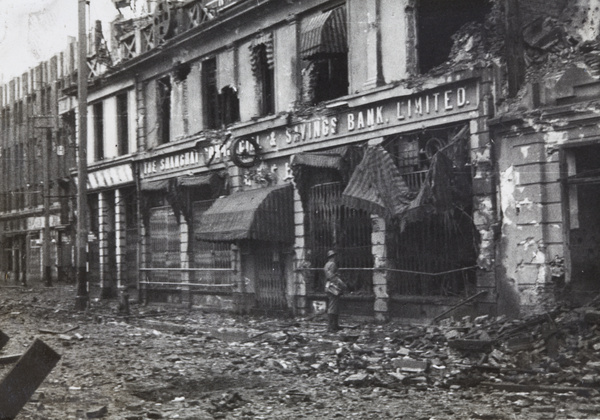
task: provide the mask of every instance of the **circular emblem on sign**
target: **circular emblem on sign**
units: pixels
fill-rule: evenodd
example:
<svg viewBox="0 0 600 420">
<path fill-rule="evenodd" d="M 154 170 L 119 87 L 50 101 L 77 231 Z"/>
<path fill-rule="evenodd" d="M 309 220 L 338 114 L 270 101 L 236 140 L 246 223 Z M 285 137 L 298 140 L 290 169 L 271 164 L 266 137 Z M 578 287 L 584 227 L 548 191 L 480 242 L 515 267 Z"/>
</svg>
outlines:
<svg viewBox="0 0 600 420">
<path fill-rule="evenodd" d="M 234 140 L 231 147 L 231 156 L 232 160 L 237 167 L 249 168 L 255 165 L 259 158 L 259 146 L 254 139 L 241 137 Z"/>
<path fill-rule="evenodd" d="M 169 34 L 171 26 L 171 13 L 168 1 L 166 0 L 162 0 L 156 4 L 153 16 L 153 22 L 155 35 L 157 44 L 165 40 Z"/>
</svg>

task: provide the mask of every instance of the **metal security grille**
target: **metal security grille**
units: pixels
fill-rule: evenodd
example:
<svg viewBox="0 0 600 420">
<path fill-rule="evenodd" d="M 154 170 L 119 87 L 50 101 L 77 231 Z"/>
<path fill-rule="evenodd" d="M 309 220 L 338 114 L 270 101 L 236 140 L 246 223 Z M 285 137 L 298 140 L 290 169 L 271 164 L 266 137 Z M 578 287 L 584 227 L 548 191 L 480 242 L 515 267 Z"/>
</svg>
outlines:
<svg viewBox="0 0 600 420">
<path fill-rule="evenodd" d="M 231 257 L 231 247 L 229 243 L 203 241 L 193 238 L 190 260 L 190 268 L 201 269 L 200 271 L 192 271 L 190 274 L 190 282 L 198 284 L 202 284 L 225 285 L 234 283 Z M 206 200 L 204 201 L 198 201 L 193 203 L 193 227 L 199 224 L 203 214 L 212 204 L 215 200 Z"/>
<path fill-rule="evenodd" d="M 342 276 L 352 292 L 366 294 L 372 294 L 372 273 L 367 270 L 352 270 L 352 268 L 373 268 L 373 260 L 371 246 L 372 223 L 369 215 L 366 211 L 352 209 L 341 205 L 341 194 L 344 188 L 342 183 L 327 183 L 314 186 L 309 190 L 307 223 L 308 249 L 312 252 L 311 262 L 314 267 L 319 268 L 325 266 L 327 250 L 334 249 L 338 251 L 338 264 L 342 270 Z M 310 292 L 315 293 L 323 293 L 325 280 L 322 271 L 314 271 L 308 285 Z"/>
<path fill-rule="evenodd" d="M 388 259 L 392 269 L 388 286 L 389 293 L 399 295 L 440 296 L 457 296 L 466 293 L 475 283 L 476 245 L 476 234 L 471 215 L 472 211 L 471 206 L 463 203 L 450 212 L 427 214 L 415 220 L 397 220 L 389 225 L 387 231 Z M 386 142 L 386 148 L 392 156 L 410 190 L 417 194 L 424 182 L 434 155 L 441 149 L 451 159 L 454 167 L 454 174 L 457 178 L 455 188 L 460 189 L 463 195 L 470 197 L 471 185 L 468 146 L 465 127 L 462 125 L 426 130 L 416 133 L 391 136 Z"/>
<path fill-rule="evenodd" d="M 253 252 L 255 258 L 256 266 L 255 277 L 256 275 L 256 291 L 255 291 L 258 307 L 262 309 L 284 309 L 286 306 L 285 290 L 286 284 L 283 267 L 284 261 L 281 253 L 276 246 L 261 243 Z"/>
<path fill-rule="evenodd" d="M 151 208 L 149 223 L 149 249 L 148 268 L 169 268 L 171 269 L 180 267 L 180 239 L 179 226 L 173 210 L 170 206 Z M 169 271 L 158 271 L 152 272 L 151 281 L 165 281 L 180 282 L 181 273 L 175 270 Z"/>
<path fill-rule="evenodd" d="M 390 273 L 391 279 L 388 283 L 388 292 L 392 295 L 447 296 L 459 296 L 465 294 L 475 283 L 475 261 L 474 232 L 471 219 L 462 214 L 458 213 L 451 215 L 430 215 L 421 221 L 402 226 L 399 222 L 389 227 L 387 241 L 392 268 L 397 270 Z"/>
<path fill-rule="evenodd" d="M 136 202 L 134 189 L 127 191 L 123 198 L 125 201 L 125 250 L 124 273 L 123 284 L 131 286 L 136 285 L 138 269 L 137 259 L 138 239 L 138 225 Z"/>
</svg>

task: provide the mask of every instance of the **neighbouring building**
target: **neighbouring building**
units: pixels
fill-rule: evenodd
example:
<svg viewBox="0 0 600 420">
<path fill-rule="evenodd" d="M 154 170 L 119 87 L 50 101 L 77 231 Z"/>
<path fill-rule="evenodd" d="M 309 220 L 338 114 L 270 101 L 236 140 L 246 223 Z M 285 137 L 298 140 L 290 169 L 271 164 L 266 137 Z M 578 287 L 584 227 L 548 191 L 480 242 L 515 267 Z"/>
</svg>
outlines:
<svg viewBox="0 0 600 420">
<path fill-rule="evenodd" d="M 58 101 L 62 88 L 70 83 L 76 69 L 75 64 L 76 44 L 72 41 L 67 49 L 8 82 L 0 87 L 1 108 L 0 123 L 0 267 L 1 283 L 11 285 L 41 281 L 66 280 L 72 277 L 72 215 L 70 203 L 74 198 L 69 169 L 75 165 L 75 132 L 68 116 L 63 119 L 59 117 Z"/>
<path fill-rule="evenodd" d="M 221 310 L 307 313 L 321 309 L 325 302 L 323 269 L 328 249 L 338 250 L 341 273 L 351 289 L 342 302 L 342 313 L 381 320 L 432 318 L 453 307 L 454 313 L 518 314 L 541 310 L 567 288 L 575 298 L 597 289 L 597 165 L 598 31 L 593 0 L 558 0 L 548 3 L 489 0 L 311 0 L 295 1 L 194 0 L 156 3 L 148 15 L 114 21 L 110 55 L 98 37 L 90 61 L 88 148 L 89 255 L 90 279 L 106 298 L 120 290 L 136 290 L 144 301 L 172 302 Z M 28 230 L 4 224 L 2 270 L 13 274 Z M 66 133 L 75 130 L 76 88 L 63 89 L 56 114 Z M 1 185 L 5 194 L 23 188 L 6 178 Z M 2 138 L 3 155 L 14 152 L 11 135 Z M 0 215 L 0 221 L 22 218 L 9 208 Z M 14 112 L 14 98 L 2 90 L 10 113 Z M 72 185 L 76 184 L 76 171 L 60 175 Z M 64 202 L 63 214 L 72 214 L 72 201 Z"/>
</svg>

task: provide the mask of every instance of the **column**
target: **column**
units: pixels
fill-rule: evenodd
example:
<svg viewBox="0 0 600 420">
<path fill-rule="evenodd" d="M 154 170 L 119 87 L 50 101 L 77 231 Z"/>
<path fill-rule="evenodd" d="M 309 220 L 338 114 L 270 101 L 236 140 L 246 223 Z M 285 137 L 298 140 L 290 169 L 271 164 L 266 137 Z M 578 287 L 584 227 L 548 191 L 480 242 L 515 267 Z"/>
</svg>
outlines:
<svg viewBox="0 0 600 420">
<path fill-rule="evenodd" d="M 142 200 L 145 200 L 142 193 L 138 187 L 138 192 L 136 201 L 138 230 L 139 237 L 138 246 L 138 253 L 139 269 L 147 268 L 147 261 L 148 227 L 146 224 L 149 218 L 147 215 L 142 213 L 142 211 L 149 212 L 148 208 L 142 205 Z M 140 283 L 148 280 L 145 272 L 140 270 L 138 273 L 138 298 L 140 302 L 147 303 L 147 286 Z"/>
<path fill-rule="evenodd" d="M 98 230 L 99 228 L 98 237 L 99 268 L 101 295 L 102 298 L 108 298 L 110 295 L 110 286 L 108 276 L 108 250 L 107 219 L 107 197 L 105 192 L 100 192 L 98 195 L 99 204 L 98 202 Z"/>
<path fill-rule="evenodd" d="M 379 322 L 385 322 L 389 320 L 389 307 L 388 282 L 389 272 L 385 269 L 387 265 L 386 226 L 385 218 L 373 215 L 371 216 L 372 226 L 372 233 L 371 237 L 372 247 L 372 253 L 374 260 L 373 284 L 375 300 L 374 307 L 375 320 Z"/>
<path fill-rule="evenodd" d="M 304 212 L 301 199 L 298 190 L 294 187 L 294 228 L 295 232 L 294 255 L 294 266 L 295 268 L 293 278 L 294 286 L 293 288 L 295 296 L 293 296 L 294 307 L 293 310 L 295 314 L 302 315 L 306 314 L 307 310 L 307 284 L 310 280 L 314 272 L 306 269 L 311 268 L 311 257 L 310 252 L 306 247 L 305 239 L 304 216 Z"/>
<path fill-rule="evenodd" d="M 116 276 L 117 286 L 120 291 L 124 290 L 127 286 L 128 282 L 124 278 L 125 267 L 126 249 L 125 211 L 125 204 L 121 190 L 117 189 L 115 191 L 115 219 L 116 251 Z"/>
<path fill-rule="evenodd" d="M 190 238 L 189 232 L 190 232 L 189 226 L 184 216 L 180 213 L 179 217 L 180 235 L 180 267 L 182 268 L 181 275 L 181 282 L 189 284 L 190 282 L 190 272 L 186 270 L 190 268 L 189 242 Z M 182 293 L 181 294 L 182 302 L 190 305 L 192 304 L 190 290 L 190 285 L 182 285 L 181 288 Z"/>
</svg>

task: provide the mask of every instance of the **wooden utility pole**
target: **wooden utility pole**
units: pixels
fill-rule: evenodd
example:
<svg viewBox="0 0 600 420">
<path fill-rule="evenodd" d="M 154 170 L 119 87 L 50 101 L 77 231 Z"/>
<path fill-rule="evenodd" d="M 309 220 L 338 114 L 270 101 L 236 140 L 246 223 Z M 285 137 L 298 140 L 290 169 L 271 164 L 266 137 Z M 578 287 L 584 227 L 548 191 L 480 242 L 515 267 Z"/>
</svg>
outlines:
<svg viewBox="0 0 600 420">
<path fill-rule="evenodd" d="M 43 250 L 42 254 L 43 264 L 43 276 L 44 284 L 49 287 L 52 286 L 50 255 L 50 248 L 51 244 L 50 235 L 50 196 L 51 192 L 50 185 L 50 157 L 51 150 L 49 137 L 51 128 L 42 128 L 43 143 L 43 150 L 42 154 L 43 162 L 43 187 L 42 191 L 43 195 L 44 224 L 43 237 Z"/>
<path fill-rule="evenodd" d="M 81 311 L 85 310 L 88 306 L 89 298 L 87 275 L 87 241 L 88 237 L 87 218 L 88 213 L 87 208 L 87 86 L 88 65 L 87 61 L 86 0 L 78 0 L 78 118 L 78 163 L 77 201 L 76 252 L 76 268 L 77 290 L 75 309 Z"/>
</svg>

